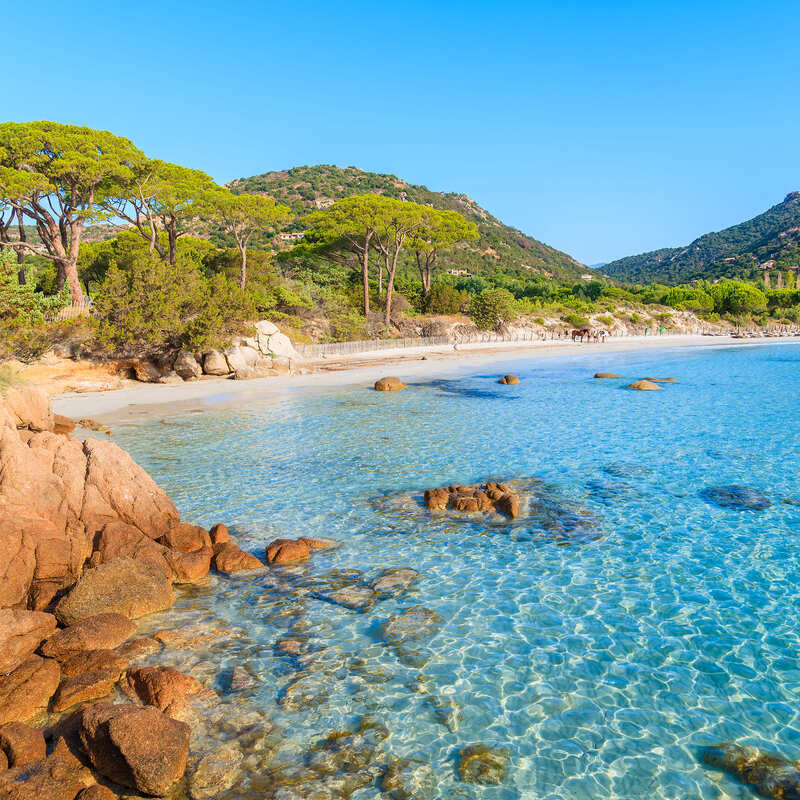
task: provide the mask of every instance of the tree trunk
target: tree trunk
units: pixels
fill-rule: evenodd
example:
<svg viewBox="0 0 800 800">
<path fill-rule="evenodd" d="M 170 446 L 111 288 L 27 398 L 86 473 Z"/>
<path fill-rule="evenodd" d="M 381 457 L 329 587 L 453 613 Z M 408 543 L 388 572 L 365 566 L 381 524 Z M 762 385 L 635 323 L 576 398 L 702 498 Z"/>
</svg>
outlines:
<svg viewBox="0 0 800 800">
<path fill-rule="evenodd" d="M 363 251 L 362 268 L 363 292 L 363 305 L 365 317 L 368 317 L 370 310 L 369 285 L 369 237 L 366 237 Z"/>
<path fill-rule="evenodd" d="M 419 249 L 415 253 L 418 269 L 423 287 L 423 294 L 427 295 L 429 291 L 429 287 L 426 283 L 426 271 L 423 267 L 421 257 Z M 426 259 L 426 265 L 427 263 L 427 257 Z"/>
<path fill-rule="evenodd" d="M 378 297 L 382 296 L 383 290 L 383 267 L 379 261 L 378 266 L 378 270 L 379 274 L 378 279 Z"/>
<path fill-rule="evenodd" d="M 169 262 L 173 267 L 176 263 L 177 257 L 177 233 L 175 225 L 171 224 L 168 230 L 169 246 Z"/>
<path fill-rule="evenodd" d="M 402 243 L 398 243 L 395 248 L 392 259 L 391 269 L 389 263 L 388 252 L 386 258 L 387 280 L 387 291 L 384 322 L 387 329 L 391 322 L 391 312 L 393 293 L 393 286 L 396 270 L 398 258 Z"/>
<path fill-rule="evenodd" d="M 78 305 L 82 303 L 83 296 L 77 268 L 77 263 L 82 235 L 83 223 L 74 219 L 70 226 L 70 245 L 68 258 L 63 262 L 65 277 L 67 281 L 73 305 Z"/>
<path fill-rule="evenodd" d="M 18 277 L 18 281 L 20 285 L 25 285 L 26 279 L 24 265 L 24 248 L 20 247 L 17 251 Z M 17 214 L 19 241 L 25 242 L 27 241 L 25 232 L 22 212 L 18 208 Z"/>
<path fill-rule="evenodd" d="M 241 265 L 240 286 L 243 290 L 245 288 L 246 280 L 246 270 L 247 250 L 246 245 L 239 245 L 240 252 L 241 258 Z"/>
</svg>

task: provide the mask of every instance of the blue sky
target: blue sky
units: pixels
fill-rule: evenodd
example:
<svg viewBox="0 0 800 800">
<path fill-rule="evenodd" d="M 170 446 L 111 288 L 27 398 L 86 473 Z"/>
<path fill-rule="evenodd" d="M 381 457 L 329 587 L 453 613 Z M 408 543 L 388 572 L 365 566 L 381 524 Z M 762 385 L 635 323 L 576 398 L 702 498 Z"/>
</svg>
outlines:
<svg viewBox="0 0 800 800">
<path fill-rule="evenodd" d="M 65 5 L 45 0 L 32 12 L 19 3 L 4 7 L 2 119 L 51 119 L 103 128 L 128 136 L 150 155 L 203 169 L 220 181 L 303 164 L 329 163 L 391 173 L 436 190 L 466 192 L 502 220 L 591 264 L 658 247 L 687 243 L 698 235 L 748 219 L 800 187 L 800 2 L 681 0 L 421 3 L 222 2 L 75 2 Z"/>
</svg>

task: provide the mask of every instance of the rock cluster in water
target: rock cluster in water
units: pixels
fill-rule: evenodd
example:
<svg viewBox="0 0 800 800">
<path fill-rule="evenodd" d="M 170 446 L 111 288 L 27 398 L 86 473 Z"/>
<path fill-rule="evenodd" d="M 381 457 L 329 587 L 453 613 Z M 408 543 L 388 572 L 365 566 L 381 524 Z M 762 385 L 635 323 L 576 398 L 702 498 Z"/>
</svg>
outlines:
<svg viewBox="0 0 800 800">
<path fill-rule="evenodd" d="M 426 489 L 424 493 L 424 503 L 428 510 L 443 510 L 448 509 L 460 512 L 477 513 L 501 513 L 511 519 L 516 519 L 520 514 L 520 497 L 505 484 L 493 480 L 485 484 L 473 485 L 452 485 L 440 488 Z"/>
</svg>

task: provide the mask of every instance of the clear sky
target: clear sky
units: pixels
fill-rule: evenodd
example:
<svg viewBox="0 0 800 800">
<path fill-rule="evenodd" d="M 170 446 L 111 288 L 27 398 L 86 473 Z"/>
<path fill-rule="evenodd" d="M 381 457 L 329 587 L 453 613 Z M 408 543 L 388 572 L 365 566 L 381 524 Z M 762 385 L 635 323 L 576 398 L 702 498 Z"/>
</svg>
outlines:
<svg viewBox="0 0 800 800">
<path fill-rule="evenodd" d="M 436 190 L 466 192 L 502 220 L 591 264 L 658 247 L 687 243 L 700 234 L 745 220 L 800 189 L 800 2 L 760 0 L 554 0 L 546 2 L 296 2 L 145 0 L 139 3 L 43 0 L 33 7 L 24 3 L 4 4 L 2 119 L 50 119 L 104 128 L 129 137 L 150 155 L 203 169 L 220 181 L 303 164 L 329 163 L 391 173 Z"/>
</svg>

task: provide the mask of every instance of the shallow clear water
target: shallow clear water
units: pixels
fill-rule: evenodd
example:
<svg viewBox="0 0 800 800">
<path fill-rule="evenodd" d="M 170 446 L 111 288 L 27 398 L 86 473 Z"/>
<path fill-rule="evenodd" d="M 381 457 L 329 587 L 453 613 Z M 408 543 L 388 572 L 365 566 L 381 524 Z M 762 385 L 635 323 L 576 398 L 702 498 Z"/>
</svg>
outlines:
<svg viewBox="0 0 800 800">
<path fill-rule="evenodd" d="M 214 581 L 189 593 L 170 613 L 173 623 L 200 605 L 244 632 L 219 650 L 206 678 L 223 692 L 226 668 L 245 666 L 258 679 L 250 701 L 286 730 L 286 742 L 299 753 L 333 729 L 351 727 L 366 712 L 392 732 L 382 747 L 396 757 L 415 757 L 433 765 L 441 797 L 568 799 L 605 798 L 745 798 L 750 790 L 698 763 L 698 747 L 720 741 L 755 744 L 800 759 L 799 507 L 781 501 L 800 494 L 797 402 L 800 385 L 800 346 L 771 346 L 605 355 L 599 351 L 570 359 L 505 362 L 501 371 L 519 374 L 520 386 L 497 386 L 494 371 L 460 372 L 455 379 L 414 384 L 401 393 L 376 393 L 359 386 L 315 391 L 298 389 L 245 406 L 205 407 L 165 420 L 115 425 L 115 436 L 173 497 L 185 518 L 206 525 L 225 520 L 242 546 L 258 553 L 274 537 L 330 537 L 344 543 L 336 552 L 315 554 L 305 567 Z M 510 524 L 446 520 L 419 508 L 422 488 L 490 478 L 536 480 L 533 492 L 548 510 Z M 411 591 L 358 614 L 308 595 L 333 568 L 361 570 L 368 581 L 386 566 L 418 569 L 423 576 Z M 288 710 L 276 702 L 298 667 L 272 647 L 291 630 L 316 651 L 326 694 L 304 709 Z M 382 643 L 380 625 L 392 615 L 417 604 L 438 612 L 443 624 L 412 658 Z M 455 768 L 458 749 L 474 742 L 509 748 L 508 772 L 503 785 L 486 787 L 460 782 Z M 764 491 L 773 504 L 763 511 L 724 509 L 701 498 L 703 488 L 738 483 Z M 621 387 L 646 375 L 677 377 L 660 392 L 631 392 Z M 625 380 L 592 380 L 597 369 L 617 371 Z M 353 797 L 379 798 L 380 789 L 367 786 Z M 200 675 L 205 664 L 187 657 Z"/>
</svg>

